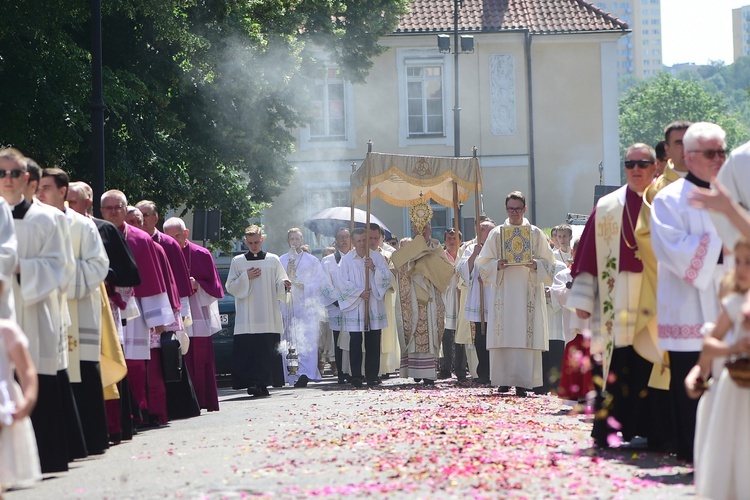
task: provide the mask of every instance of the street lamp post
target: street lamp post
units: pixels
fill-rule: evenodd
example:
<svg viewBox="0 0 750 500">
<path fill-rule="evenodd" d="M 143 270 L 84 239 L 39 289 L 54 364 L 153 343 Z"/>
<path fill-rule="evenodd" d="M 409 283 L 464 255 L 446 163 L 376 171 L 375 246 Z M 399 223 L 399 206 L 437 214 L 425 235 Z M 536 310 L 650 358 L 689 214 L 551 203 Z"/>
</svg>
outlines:
<svg viewBox="0 0 750 500">
<path fill-rule="evenodd" d="M 104 112 L 105 106 L 103 96 L 102 71 L 102 41 L 101 26 L 102 22 L 101 9 L 101 0 L 91 0 L 92 70 L 92 101 L 91 105 L 92 163 L 92 186 L 94 194 L 93 200 L 93 208 L 95 216 L 100 217 L 100 198 L 104 191 L 105 184 L 104 135 Z"/>
<path fill-rule="evenodd" d="M 459 94 L 459 53 L 471 53 L 474 49 L 473 36 L 467 35 L 461 35 L 459 38 L 458 25 L 459 15 L 461 0 L 454 0 L 453 19 L 453 43 L 454 65 L 453 69 L 454 75 L 454 105 L 453 109 L 454 119 L 454 156 L 460 156 L 460 117 Z M 441 53 L 450 53 L 452 48 L 449 35 L 438 35 L 438 48 Z"/>
</svg>

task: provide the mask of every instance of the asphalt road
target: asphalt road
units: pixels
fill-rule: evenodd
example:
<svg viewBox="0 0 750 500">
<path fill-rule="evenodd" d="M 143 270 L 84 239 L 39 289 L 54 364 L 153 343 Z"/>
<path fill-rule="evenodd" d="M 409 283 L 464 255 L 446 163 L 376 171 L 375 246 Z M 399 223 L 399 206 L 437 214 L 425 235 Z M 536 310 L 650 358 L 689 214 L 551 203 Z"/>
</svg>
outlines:
<svg viewBox="0 0 750 500">
<path fill-rule="evenodd" d="M 553 396 L 533 396 L 523 399 L 498 394 L 491 389 L 458 387 L 455 381 L 440 381 L 431 389 L 399 379 L 391 379 L 375 390 L 342 388 L 331 381 L 310 384 L 307 389 L 273 389 L 271 397 L 256 400 L 239 391 L 220 389 L 220 411 L 139 433 L 133 440 L 111 448 L 106 454 L 72 463 L 70 472 L 48 476 L 34 488 L 6 493 L 7 500 L 79 498 L 298 498 L 302 497 L 473 498 L 681 498 L 694 496 L 691 471 L 666 454 L 650 453 L 633 446 L 599 453 L 590 447 L 590 415 L 571 415 L 569 409 Z"/>
</svg>

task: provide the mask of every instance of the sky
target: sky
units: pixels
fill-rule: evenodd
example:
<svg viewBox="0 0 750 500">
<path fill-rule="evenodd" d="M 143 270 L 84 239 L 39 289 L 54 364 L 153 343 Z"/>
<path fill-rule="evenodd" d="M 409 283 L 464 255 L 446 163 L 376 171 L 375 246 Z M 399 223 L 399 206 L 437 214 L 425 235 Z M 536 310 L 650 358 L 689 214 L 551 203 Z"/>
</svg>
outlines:
<svg viewBox="0 0 750 500">
<path fill-rule="evenodd" d="M 733 60 L 732 29 L 732 9 L 750 4 L 750 0 L 661 0 L 662 36 L 662 51 L 663 63 L 668 66 L 680 63 L 706 64 L 710 61 L 722 60 L 729 65 Z"/>
</svg>

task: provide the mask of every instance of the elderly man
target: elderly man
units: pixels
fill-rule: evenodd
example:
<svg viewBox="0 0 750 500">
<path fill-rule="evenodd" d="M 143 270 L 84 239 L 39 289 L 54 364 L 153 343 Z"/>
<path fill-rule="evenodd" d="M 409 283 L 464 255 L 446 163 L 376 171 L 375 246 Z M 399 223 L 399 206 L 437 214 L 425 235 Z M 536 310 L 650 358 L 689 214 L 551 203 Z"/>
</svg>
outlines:
<svg viewBox="0 0 750 500">
<path fill-rule="evenodd" d="M 697 187 L 708 188 L 714 180 L 726 157 L 725 132 L 716 124 L 701 122 L 689 126 L 683 138 L 688 172 L 684 179 L 678 179 L 661 190 L 653 200 L 651 231 L 653 249 L 659 263 L 659 277 L 657 287 L 657 310 L 659 347 L 668 352 L 672 374 L 670 390 L 674 435 L 678 458 L 692 462 L 697 403 L 686 394 L 683 381 L 692 367 L 696 364 L 703 345 L 703 323 L 716 321 L 719 312 L 718 291 L 723 272 L 722 242 L 707 212 L 690 205 L 688 194 Z"/>
<path fill-rule="evenodd" d="M 365 361 L 365 379 L 368 386 L 380 385 L 378 377 L 381 347 L 381 329 L 387 325 L 387 317 L 384 301 L 385 293 L 391 284 L 391 274 L 385 259 L 379 252 L 369 247 L 367 230 L 363 228 L 356 228 L 351 236 L 354 250 L 343 256 L 340 265 L 340 304 L 345 329 L 349 332 L 350 338 L 351 384 L 356 387 L 362 387 L 362 350 L 364 341 Z M 366 287 L 366 277 L 369 273 L 369 288 Z"/>
<path fill-rule="evenodd" d="M 80 181 L 69 183 L 67 197 L 68 207 L 80 214 L 89 217 L 96 225 L 109 260 L 109 270 L 104 284 L 107 301 L 102 304 L 103 314 L 111 314 L 111 320 L 103 316 L 101 369 L 103 380 L 113 382 L 104 388 L 110 441 L 117 444 L 124 440 L 131 440 L 134 433 L 134 413 L 131 403 L 132 397 L 129 384 L 126 378 L 127 368 L 122 348 L 123 334 L 123 324 L 126 320 L 126 307 L 128 299 L 132 294 L 132 287 L 142 282 L 133 256 L 122 234 L 111 222 L 92 217 L 93 191 L 89 185 Z"/>
<path fill-rule="evenodd" d="M 289 251 L 281 256 L 280 260 L 292 285 L 289 303 L 282 304 L 282 313 L 285 322 L 286 342 L 297 350 L 299 358 L 299 370 L 297 375 L 287 375 L 287 382 L 297 387 L 306 387 L 309 380 L 318 381 L 322 378 L 318 369 L 319 324 L 324 314 L 324 307 L 321 301 L 321 289 L 327 280 L 320 262 L 317 258 L 302 250 L 304 239 L 300 228 L 290 228 L 287 233 L 287 241 L 289 245 Z"/>
<path fill-rule="evenodd" d="M 150 364 L 152 348 L 158 349 L 160 345 L 160 334 L 165 330 L 164 326 L 173 324 L 175 320 L 174 313 L 164 278 L 165 273 L 154 242 L 147 233 L 125 222 L 127 202 L 125 194 L 117 190 L 111 190 L 104 193 L 101 198 L 101 208 L 104 218 L 113 224 L 123 235 L 134 257 L 142 280 L 141 284 L 133 287 L 134 313 L 128 315 L 124 331 L 123 349 L 128 366 L 128 378 L 133 395 L 140 409 L 146 414 L 141 419 L 142 425 L 167 424 L 168 417 L 165 399 L 166 391 L 159 361 L 155 359 Z"/>
<path fill-rule="evenodd" d="M 432 229 L 430 222 L 432 211 L 426 202 L 410 207 L 410 216 L 415 237 L 408 245 L 393 253 L 391 261 L 396 272 L 398 295 L 396 317 L 401 319 L 397 325 L 401 350 L 401 377 L 413 377 L 416 383 L 422 381 L 426 385 L 433 385 L 437 375 L 437 364 L 445 321 L 445 313 L 443 296 L 454 274 L 454 269 L 437 240 L 431 238 Z"/>
<path fill-rule="evenodd" d="M 2 148 L 0 152 L 0 193 L 12 210 L 18 247 L 18 264 L 13 270 L 12 284 L 15 303 L 16 317 L 29 339 L 29 352 L 38 372 L 39 392 L 37 405 L 31 416 L 35 431 L 42 471 L 46 473 L 68 470 L 69 455 L 66 440 L 65 412 L 58 382 L 58 358 L 62 341 L 59 325 L 60 291 L 68 283 L 66 242 L 51 210 L 24 197 L 28 182 L 27 161 L 20 151 L 10 148 Z"/>
<path fill-rule="evenodd" d="M 189 344 L 187 325 L 192 322 L 189 297 L 193 295 L 194 291 L 191 283 L 186 260 L 179 243 L 172 237 L 159 231 L 156 227 L 159 221 L 159 216 L 156 205 L 152 200 L 141 200 L 134 206 L 140 212 L 142 223 L 138 227 L 148 233 L 152 238 L 162 249 L 167 262 L 167 266 L 171 271 L 170 279 L 174 281 L 176 294 L 179 304 L 173 305 L 173 309 L 179 309 L 180 320 L 175 325 L 175 334 L 184 350 L 188 348 Z M 170 418 L 189 418 L 200 414 L 200 406 L 193 385 L 189 371 L 181 373 L 179 381 L 167 383 L 167 401 Z"/>
<path fill-rule="evenodd" d="M 636 329 L 640 312 L 638 304 L 643 268 L 635 238 L 635 225 L 643 202 L 642 195 L 652 182 L 656 158 L 652 148 L 641 142 L 628 147 L 624 164 L 627 185 L 600 199 L 585 227 L 571 273 L 574 279 L 567 307 L 575 309 L 579 318 L 586 319 L 592 316 L 599 321 L 600 328 L 594 330 L 590 349 L 595 360 L 594 377 L 597 391 L 595 420 L 592 435 L 598 447 L 607 447 L 618 440 L 617 429 L 609 424 L 618 421 L 625 442 L 637 435 L 648 437 L 650 446 L 658 446 L 654 440 L 664 437 L 651 435 L 639 425 L 647 412 L 647 386 L 653 365 L 634 350 L 633 342 L 640 332 Z"/>
<path fill-rule="evenodd" d="M 42 173 L 37 196 L 40 201 L 64 213 L 69 224 L 75 268 L 75 278 L 71 281 L 66 293 L 71 322 L 67 330 L 70 360 L 69 372 L 88 452 L 92 454 L 102 454 L 108 447 L 109 440 L 103 390 L 101 382 L 100 363 L 102 317 L 100 285 L 106 277 L 109 269 L 109 261 L 96 225 L 89 219 L 64 206 L 69 180 L 67 173 L 58 168 L 45 168 Z"/>
<path fill-rule="evenodd" d="M 479 269 L 474 265 L 490 233 L 496 226 L 493 220 L 485 220 L 480 223 L 479 237 L 465 247 L 462 257 L 458 265 L 458 272 L 462 281 L 465 285 L 466 295 L 463 313 L 465 319 L 472 323 L 474 327 L 473 345 L 477 360 L 475 384 L 486 385 L 490 383 L 489 353 L 487 347 L 486 326 L 490 305 L 487 301 L 489 294 L 488 287 L 479 276 Z M 480 301 L 483 296 L 484 304 Z"/>
<path fill-rule="evenodd" d="M 506 196 L 505 204 L 508 217 L 505 222 L 491 231 L 476 261 L 483 282 L 489 286 L 487 301 L 490 305 L 487 326 L 487 348 L 490 354 L 490 382 L 504 392 L 511 386 L 516 386 L 516 396 L 525 397 L 528 390 L 543 385 L 542 352 L 548 350 L 547 313 L 544 286 L 552 283 L 555 259 L 545 234 L 524 217 L 527 208 L 525 196 L 520 191 L 513 191 Z M 518 263 L 508 249 L 509 235 L 513 238 L 521 238 L 523 247 L 530 246 L 530 261 L 522 256 Z M 520 227 L 528 227 L 528 235 L 525 230 Z"/>
<path fill-rule="evenodd" d="M 221 325 L 217 300 L 224 297 L 224 292 L 213 257 L 210 251 L 189 241 L 190 232 L 181 218 L 173 217 L 164 222 L 164 232 L 175 239 L 181 247 L 187 266 L 191 288 L 196 292 L 189 296 L 192 323 L 187 326 L 187 331 L 191 339 L 190 349 L 185 357 L 186 364 L 194 385 L 200 407 L 210 411 L 218 411 L 219 407 L 214 358 L 211 336 L 221 330 Z"/>
<path fill-rule="evenodd" d="M 343 350 L 339 346 L 339 339 L 343 324 L 343 316 L 340 308 L 339 299 L 339 290 L 341 289 L 340 272 L 339 266 L 343 256 L 347 254 L 351 248 L 351 237 L 348 229 L 344 227 L 337 229 L 334 245 L 336 249 L 334 253 L 323 258 L 321 263 L 324 270 L 330 281 L 330 286 L 324 287 L 323 292 L 324 296 L 333 297 L 336 299 L 326 306 L 328 315 L 329 325 L 333 333 L 334 347 L 334 357 L 338 373 L 337 375 L 339 384 L 344 384 L 345 380 L 343 354 Z"/>
</svg>

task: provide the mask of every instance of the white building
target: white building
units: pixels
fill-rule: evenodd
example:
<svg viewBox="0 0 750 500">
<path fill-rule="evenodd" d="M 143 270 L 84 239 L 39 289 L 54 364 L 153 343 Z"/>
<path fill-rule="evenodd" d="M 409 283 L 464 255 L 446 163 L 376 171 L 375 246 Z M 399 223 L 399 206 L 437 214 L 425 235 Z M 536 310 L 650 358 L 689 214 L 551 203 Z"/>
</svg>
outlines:
<svg viewBox="0 0 750 500">
<path fill-rule="evenodd" d="M 733 40 L 733 53 L 735 61 L 741 57 L 750 55 L 750 5 L 737 8 L 732 10 Z"/>
<path fill-rule="evenodd" d="M 659 73 L 663 69 L 662 54 L 660 0 L 622 0 L 615 2 L 597 2 L 596 6 L 627 23 L 632 32 L 620 40 L 617 49 L 617 66 L 618 78 L 627 75 L 632 75 L 639 78 L 649 77 Z"/>
<path fill-rule="evenodd" d="M 482 166 L 484 211 L 499 223 L 505 219 L 504 200 L 507 193 L 518 189 L 527 194 L 530 220 L 543 228 L 564 222 L 567 213 L 588 213 L 592 210 L 594 186 L 599 183 L 601 164 L 603 184 L 620 185 L 617 68 L 620 38 L 628 32 L 628 24 L 582 0 L 463 0 L 459 18 L 459 34 L 474 36 L 474 51 L 459 54 L 460 156 L 470 156 L 475 145 Z M 375 152 L 438 156 L 454 156 L 454 54 L 438 51 L 437 34 L 453 34 L 453 0 L 414 0 L 394 33 L 380 41 L 390 49 L 376 58 L 365 85 L 355 85 L 343 79 L 333 66 L 319 80 L 316 119 L 311 126 L 298 131 L 297 151 L 289 158 L 297 170 L 291 185 L 264 214 L 268 251 L 285 252 L 286 229 L 303 224 L 304 220 L 323 208 L 349 205 L 349 178 L 353 164 L 362 163 L 369 139 Z M 398 236 L 410 236 L 409 211 L 375 200 L 372 211 Z M 434 227 L 439 238 L 443 228 L 453 226 L 453 210 L 435 207 Z M 467 236 L 473 236 L 474 199 L 469 199 L 462 213 Z M 306 231 L 306 240 L 316 249 L 330 242 Z"/>
</svg>

